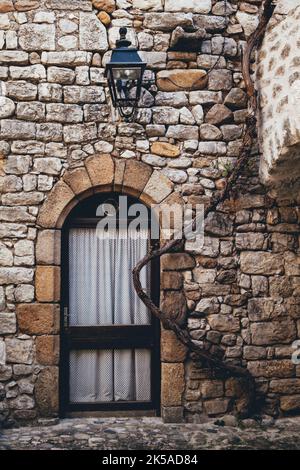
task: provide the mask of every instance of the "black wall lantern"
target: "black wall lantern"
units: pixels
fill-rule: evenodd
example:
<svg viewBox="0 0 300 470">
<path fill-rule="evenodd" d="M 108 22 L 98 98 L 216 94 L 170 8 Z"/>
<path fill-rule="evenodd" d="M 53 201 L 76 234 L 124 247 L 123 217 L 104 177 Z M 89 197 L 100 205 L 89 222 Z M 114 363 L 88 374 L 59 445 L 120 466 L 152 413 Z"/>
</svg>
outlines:
<svg viewBox="0 0 300 470">
<path fill-rule="evenodd" d="M 110 62 L 106 64 L 105 75 L 107 78 L 112 100 L 113 106 L 119 110 L 121 116 L 127 120 L 131 120 L 135 114 L 141 94 L 143 75 L 147 64 L 141 60 L 136 48 L 130 47 L 132 42 L 126 39 L 127 28 L 120 28 L 120 38 L 116 44 L 116 48 L 113 50 Z"/>
</svg>

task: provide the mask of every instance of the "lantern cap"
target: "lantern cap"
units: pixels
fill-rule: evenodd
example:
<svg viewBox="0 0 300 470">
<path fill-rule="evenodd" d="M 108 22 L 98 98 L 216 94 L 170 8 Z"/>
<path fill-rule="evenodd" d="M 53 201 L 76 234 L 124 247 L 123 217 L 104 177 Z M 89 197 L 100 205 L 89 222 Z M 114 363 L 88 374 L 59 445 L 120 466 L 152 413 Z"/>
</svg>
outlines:
<svg viewBox="0 0 300 470">
<path fill-rule="evenodd" d="M 137 67 L 145 69 L 147 64 L 144 62 L 142 60 L 138 53 L 137 48 L 131 46 L 132 42 L 126 39 L 127 32 L 127 28 L 123 27 L 124 28 L 120 28 L 120 39 L 116 43 L 116 48 L 112 51 L 111 60 L 107 63 L 105 73 L 106 77 L 108 73 L 108 70 L 114 67 L 123 67 L 130 68 Z"/>
</svg>

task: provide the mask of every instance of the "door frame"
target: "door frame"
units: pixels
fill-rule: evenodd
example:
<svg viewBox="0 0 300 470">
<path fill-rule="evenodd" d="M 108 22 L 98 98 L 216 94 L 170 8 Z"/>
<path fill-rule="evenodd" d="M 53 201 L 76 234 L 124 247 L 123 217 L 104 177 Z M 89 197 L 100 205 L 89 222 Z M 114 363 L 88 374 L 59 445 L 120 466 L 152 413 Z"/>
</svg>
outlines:
<svg viewBox="0 0 300 470">
<path fill-rule="evenodd" d="M 97 327 L 72 327 L 72 335 L 70 335 L 70 328 L 65 324 L 68 317 L 69 299 L 69 242 L 68 237 L 70 228 L 79 227 L 95 227 L 100 218 L 82 217 L 73 217 L 74 211 L 73 209 L 66 219 L 61 234 L 62 261 L 61 266 L 61 320 L 60 349 L 59 412 L 61 417 L 65 417 L 68 413 L 77 412 L 124 412 L 129 411 L 131 415 L 135 411 L 139 412 L 142 410 L 154 412 L 156 416 L 160 416 L 160 393 L 161 383 L 160 350 L 160 322 L 157 318 L 151 317 L 151 325 L 121 325 Z M 74 345 L 78 349 L 129 349 L 144 348 L 151 349 L 151 401 L 147 402 L 128 402 L 130 401 L 72 404 L 69 400 L 69 352 Z M 151 263 L 151 297 L 155 304 L 159 306 L 160 294 L 160 264 L 159 259 L 153 259 Z M 117 198 L 123 194 L 106 192 L 93 195 L 80 202 L 74 209 L 80 211 L 80 204 L 99 199 L 108 199 Z M 151 246 L 157 248 L 159 240 L 150 240 Z M 142 203 L 138 199 L 128 196 L 133 203 Z M 150 226 L 149 209 L 144 205 L 148 212 L 149 228 Z M 128 222 L 132 218 L 128 217 Z"/>
</svg>

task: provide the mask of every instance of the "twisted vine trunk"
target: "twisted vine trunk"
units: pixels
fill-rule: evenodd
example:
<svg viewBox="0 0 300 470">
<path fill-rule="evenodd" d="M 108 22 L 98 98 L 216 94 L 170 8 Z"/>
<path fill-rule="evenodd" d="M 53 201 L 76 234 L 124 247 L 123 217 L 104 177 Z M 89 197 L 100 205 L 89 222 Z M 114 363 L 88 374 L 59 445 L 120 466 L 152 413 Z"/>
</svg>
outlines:
<svg viewBox="0 0 300 470">
<path fill-rule="evenodd" d="M 174 321 L 169 318 L 162 310 L 154 304 L 149 296 L 143 289 L 140 279 L 140 273 L 143 267 L 147 265 L 151 260 L 161 257 L 162 255 L 183 249 L 185 240 L 184 234 L 179 240 L 175 237 L 158 249 L 150 252 L 142 259 L 139 261 L 133 270 L 133 283 L 138 296 L 148 308 L 163 324 L 164 328 L 172 330 L 180 341 L 192 352 L 195 359 L 203 360 L 211 367 L 220 370 L 227 375 L 243 379 L 245 386 L 244 394 L 248 404 L 248 410 L 252 409 L 254 398 L 254 381 L 248 370 L 241 367 L 223 361 L 204 351 L 193 341 L 187 328 L 180 326 Z M 215 210 L 219 204 L 229 196 L 238 177 L 247 163 L 250 156 L 253 143 L 256 137 L 257 125 L 256 113 L 257 111 L 257 98 L 255 88 L 251 76 L 251 66 L 250 64 L 252 51 L 257 48 L 263 37 L 270 19 L 271 19 L 275 6 L 272 4 L 272 0 L 265 0 L 260 20 L 257 28 L 249 38 L 245 47 L 242 60 L 242 71 L 246 89 L 249 100 L 249 111 L 246 122 L 243 138 L 243 146 L 235 167 L 226 181 L 223 190 L 218 193 L 212 198 L 211 202 L 204 212 L 204 221 L 206 216 Z M 193 230 L 196 225 L 196 220 L 193 221 Z"/>
</svg>

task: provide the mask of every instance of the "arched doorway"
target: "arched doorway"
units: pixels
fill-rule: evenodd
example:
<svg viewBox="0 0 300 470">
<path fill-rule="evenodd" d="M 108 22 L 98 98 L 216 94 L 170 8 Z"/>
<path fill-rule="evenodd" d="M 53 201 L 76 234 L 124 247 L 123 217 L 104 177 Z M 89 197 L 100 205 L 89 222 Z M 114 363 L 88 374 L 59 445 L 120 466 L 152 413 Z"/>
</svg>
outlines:
<svg viewBox="0 0 300 470">
<path fill-rule="evenodd" d="M 133 288 L 131 272 L 136 262 L 145 255 L 150 244 L 158 243 L 150 238 L 150 211 L 144 206 L 146 217 L 146 227 L 136 231 L 131 228 L 134 217 L 122 214 L 119 209 L 120 197 L 125 197 L 128 208 L 139 202 L 135 197 L 120 196 L 116 193 L 98 193 L 81 201 L 71 210 L 62 227 L 62 234 L 61 351 L 60 384 L 60 414 L 64 416 L 80 412 L 138 412 L 144 414 L 160 414 L 160 337 L 159 322 L 153 318 L 138 298 Z M 144 286 L 149 290 L 154 301 L 159 304 L 159 264 L 156 260 L 143 274 Z M 116 226 L 112 228 L 99 227 L 99 222 L 104 222 L 105 212 L 99 213 L 98 208 L 104 203 L 109 204 L 117 209 Z"/>
</svg>

